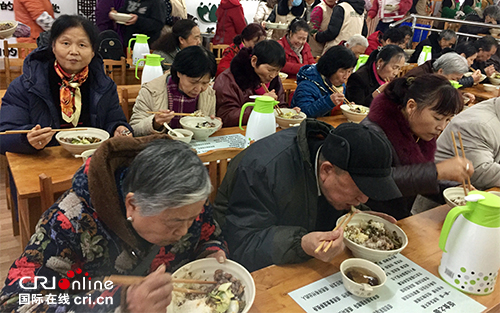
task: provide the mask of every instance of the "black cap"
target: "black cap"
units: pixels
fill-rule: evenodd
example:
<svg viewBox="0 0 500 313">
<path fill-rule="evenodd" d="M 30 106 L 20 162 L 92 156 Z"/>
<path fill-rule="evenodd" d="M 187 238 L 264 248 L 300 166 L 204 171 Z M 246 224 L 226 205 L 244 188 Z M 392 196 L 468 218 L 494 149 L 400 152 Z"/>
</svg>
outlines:
<svg viewBox="0 0 500 313">
<path fill-rule="evenodd" d="M 392 154 L 390 144 L 387 139 L 363 125 L 352 123 L 345 123 L 340 125 L 329 133 L 323 145 L 321 152 L 326 160 L 343 170 L 348 172 L 360 190 L 368 197 L 375 200 L 383 201 L 398 198 L 402 196 L 398 188 L 391 175 Z"/>
</svg>

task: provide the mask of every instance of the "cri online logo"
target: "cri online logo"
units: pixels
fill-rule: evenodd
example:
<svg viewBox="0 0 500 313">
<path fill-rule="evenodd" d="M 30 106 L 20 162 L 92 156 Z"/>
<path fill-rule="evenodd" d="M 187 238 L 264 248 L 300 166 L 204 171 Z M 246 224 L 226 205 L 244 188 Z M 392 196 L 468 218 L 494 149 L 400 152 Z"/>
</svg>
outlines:
<svg viewBox="0 0 500 313">
<path fill-rule="evenodd" d="M 70 288 L 70 286 L 72 290 L 82 291 L 87 290 L 98 290 L 107 289 L 109 290 L 113 288 L 113 282 L 108 280 L 104 282 L 100 281 L 96 281 L 92 282 L 90 277 L 88 276 L 88 272 L 84 272 L 83 276 L 81 281 L 77 280 L 73 280 L 72 282 L 66 278 L 62 278 L 58 281 L 56 286 L 56 278 L 52 276 L 52 282 L 50 283 L 48 277 L 38 276 L 32 277 L 28 276 L 22 277 L 19 282 L 21 288 L 26 289 L 38 289 L 38 284 L 46 290 L 55 290 L 57 285 L 61 290 L 66 290 Z M 76 278 L 75 271 L 78 275 L 82 274 L 82 270 L 78 268 L 74 271 L 71 270 L 67 272 L 67 278 Z M 33 280 L 34 282 L 32 287 L 24 285 L 24 281 L 32 281 Z"/>
</svg>

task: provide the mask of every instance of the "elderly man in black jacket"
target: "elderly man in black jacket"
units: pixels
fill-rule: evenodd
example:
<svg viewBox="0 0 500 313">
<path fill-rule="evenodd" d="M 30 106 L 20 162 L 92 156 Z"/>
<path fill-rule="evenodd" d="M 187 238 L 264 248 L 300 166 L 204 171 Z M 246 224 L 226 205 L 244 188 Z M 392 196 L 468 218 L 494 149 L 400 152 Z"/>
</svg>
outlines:
<svg viewBox="0 0 500 313">
<path fill-rule="evenodd" d="M 338 218 L 352 207 L 366 202 L 368 198 L 389 199 L 399 197 L 400 193 L 391 176 L 391 152 L 389 143 L 381 136 L 363 126 L 356 124 L 342 124 L 334 130 L 331 125 L 312 119 L 305 119 L 298 128 L 291 128 L 257 141 L 231 161 L 228 171 L 215 199 L 215 218 L 222 226 L 233 258 L 251 271 L 273 264 L 301 263 L 313 257 L 329 263 L 343 248 L 342 229 L 332 231 Z M 332 248 L 326 252 L 315 252 L 316 247 L 324 240 L 334 241 Z"/>
</svg>

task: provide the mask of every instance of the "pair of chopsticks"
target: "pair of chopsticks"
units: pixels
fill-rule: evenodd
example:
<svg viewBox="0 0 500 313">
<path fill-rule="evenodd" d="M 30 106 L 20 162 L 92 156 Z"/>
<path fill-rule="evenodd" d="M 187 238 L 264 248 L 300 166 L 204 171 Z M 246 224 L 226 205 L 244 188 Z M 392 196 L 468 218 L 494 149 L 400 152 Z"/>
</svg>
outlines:
<svg viewBox="0 0 500 313">
<path fill-rule="evenodd" d="M 4 132 L 0 132 L 0 135 L 17 134 L 26 134 L 32 131 L 30 130 L 8 130 Z M 52 129 L 51 131 L 55 132 L 62 131 L 76 131 L 87 130 L 87 128 L 70 128 L 66 129 Z"/>
<path fill-rule="evenodd" d="M 334 231 L 338 229 L 340 227 L 345 227 L 350 222 L 352 218 L 356 213 L 354 206 L 351 206 L 351 210 L 343 219 L 333 230 Z M 315 253 L 318 253 L 323 247 L 327 241 L 322 241 L 318 247 L 316 248 Z M 333 241 L 329 241 L 325 248 L 324 248 L 323 252 L 327 252 L 329 250 L 333 243 Z"/>
<path fill-rule="evenodd" d="M 351 102 L 344 96 L 346 95 L 343 95 L 343 100 L 351 109 L 355 109 Z M 337 93 L 342 94 L 333 84 L 330 89 L 332 92 L 336 92 Z"/>
<path fill-rule="evenodd" d="M 276 104 L 274 107 L 278 113 L 279 116 L 283 116 L 284 115 L 279 106 L 279 104 Z M 261 83 L 261 85 L 267 94 L 268 93 L 270 92 L 266 85 L 263 83 Z"/>
<path fill-rule="evenodd" d="M 174 113 L 174 116 L 194 116 L 194 113 Z M 153 111 L 147 111 L 148 114 L 165 114 L 165 112 Z"/>
<path fill-rule="evenodd" d="M 468 175 L 467 180 L 467 184 L 466 186 L 465 179 L 462 180 L 463 184 L 462 186 L 463 186 L 465 196 L 467 196 L 469 191 L 473 190 L 472 189 L 470 177 Z M 461 147 L 462 157 L 465 159 L 464 145 L 463 144 L 461 134 L 458 130 L 457 133 L 459 141 Z M 454 134 L 452 130 L 451 135 L 456 157 L 457 156 L 460 156 L 459 155 Z"/>
<path fill-rule="evenodd" d="M 124 285 L 128 286 L 129 285 L 141 283 L 146 277 L 138 276 L 114 275 L 112 275 L 105 277 L 103 281 L 112 281 L 114 285 Z M 205 284 L 217 284 L 217 282 L 215 281 L 193 280 L 191 279 L 172 279 L 173 284 L 180 283 Z M 177 287 L 174 287 L 174 291 L 185 293 L 206 294 L 207 292 L 199 290 L 190 289 Z"/>
</svg>

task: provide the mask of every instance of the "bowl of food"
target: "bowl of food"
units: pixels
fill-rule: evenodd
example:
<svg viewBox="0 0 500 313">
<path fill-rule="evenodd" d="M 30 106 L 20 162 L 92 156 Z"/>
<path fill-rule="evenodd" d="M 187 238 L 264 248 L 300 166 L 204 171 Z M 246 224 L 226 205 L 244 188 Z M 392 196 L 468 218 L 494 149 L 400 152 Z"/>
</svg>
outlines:
<svg viewBox="0 0 500 313">
<path fill-rule="evenodd" d="M 478 83 L 479 83 L 485 80 L 487 76 L 485 74 L 481 74 L 481 77 Z M 467 72 L 462 76 L 467 77 L 468 77 L 472 76 L 473 72 Z M 497 85 L 500 84 L 500 80 L 499 78 L 499 83 L 496 84 L 494 83 L 490 80 L 493 84 Z"/>
<path fill-rule="evenodd" d="M 371 297 L 379 293 L 380 290 L 385 283 L 387 279 L 386 275 L 382 268 L 376 264 L 367 260 L 358 258 L 351 258 L 343 261 L 340 266 L 340 269 L 344 286 L 348 291 L 357 296 L 366 298 Z"/>
<path fill-rule="evenodd" d="M 75 128 L 80 130 L 64 131 L 60 131 L 55 135 L 56 139 L 63 148 L 74 155 L 81 155 L 84 151 L 93 149 L 97 149 L 105 140 L 109 139 L 109 133 L 104 130 L 96 128 L 86 127 L 88 128 Z"/>
<path fill-rule="evenodd" d="M 408 59 L 409 58 L 413 55 L 413 54 L 415 51 L 415 49 L 404 49 L 404 52 Z"/>
<path fill-rule="evenodd" d="M 288 24 L 279 22 L 277 26 L 277 29 L 283 30 L 287 30 L 288 28 Z"/>
<path fill-rule="evenodd" d="M 377 262 L 400 252 L 407 246 L 408 242 L 407 236 L 403 230 L 397 226 L 380 217 L 371 214 L 361 213 L 356 213 L 344 230 L 344 243 L 351 251 L 355 257 L 365 259 L 373 262 Z M 337 224 L 343 219 L 338 218 Z"/>
<path fill-rule="evenodd" d="M 187 129 L 174 129 L 175 132 L 180 133 L 184 136 L 183 137 L 177 136 L 174 132 L 170 131 L 168 131 L 168 135 L 174 140 L 178 140 L 186 143 L 190 143 L 193 136 L 193 132 Z"/>
<path fill-rule="evenodd" d="M 498 92 L 498 91 L 500 87 L 500 86 L 496 86 L 491 84 L 483 84 L 484 88 L 485 91 L 488 92 Z"/>
<path fill-rule="evenodd" d="M 287 73 L 279 72 L 279 74 L 278 74 L 281 81 L 284 81 L 289 75 Z"/>
<path fill-rule="evenodd" d="M 172 274 L 173 279 L 190 279 L 210 281 L 217 281 L 216 285 L 202 284 L 176 284 L 176 287 L 201 290 L 206 291 L 206 294 L 188 294 L 173 291 L 172 301 L 167 308 L 167 313 L 173 313 L 196 312 L 207 313 L 218 312 L 229 313 L 236 312 L 245 313 L 249 311 L 254 301 L 256 291 L 253 279 L 249 272 L 242 266 L 234 261 L 228 260 L 221 264 L 214 258 L 205 258 L 194 261 L 183 266 Z"/>
<path fill-rule="evenodd" d="M 500 73 L 496 73 L 492 74 L 489 78 L 489 82 L 490 80 L 491 84 L 496 85 L 500 85 Z M 486 77 L 486 75 L 482 74 L 483 75 Z"/>
<path fill-rule="evenodd" d="M 194 140 L 205 140 L 222 126 L 222 121 L 208 117 L 184 116 L 179 121 L 182 127 L 193 132 Z"/>
<path fill-rule="evenodd" d="M 280 109 L 283 114 L 281 115 L 276 111 L 278 110 L 274 110 L 276 121 L 280 127 L 280 128 L 285 129 L 294 126 L 298 126 L 307 116 L 306 114 L 302 112 L 298 113 L 293 109 L 284 108 L 280 108 Z"/>
<path fill-rule="evenodd" d="M 18 22 L 16 21 L 2 21 L 4 22 L 0 22 L 0 39 L 6 39 L 12 36 L 17 28 L 18 24 Z"/>
<path fill-rule="evenodd" d="M 443 193 L 443 198 L 444 196 L 446 202 L 450 207 L 461 206 L 465 205 L 466 204 L 465 195 L 463 187 L 459 186 L 460 187 L 450 187 L 444 190 Z"/>
<path fill-rule="evenodd" d="M 111 17 L 117 22 L 115 23 L 122 24 L 126 24 L 132 17 L 132 15 L 123 13 L 110 13 Z"/>
<path fill-rule="evenodd" d="M 342 114 L 348 119 L 348 121 L 355 123 L 359 123 L 367 116 L 369 112 L 369 108 L 364 106 L 360 105 L 353 104 L 352 107 L 346 104 L 341 105 Z"/>
</svg>

